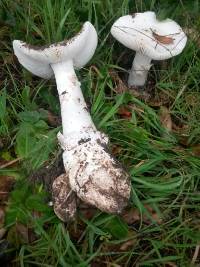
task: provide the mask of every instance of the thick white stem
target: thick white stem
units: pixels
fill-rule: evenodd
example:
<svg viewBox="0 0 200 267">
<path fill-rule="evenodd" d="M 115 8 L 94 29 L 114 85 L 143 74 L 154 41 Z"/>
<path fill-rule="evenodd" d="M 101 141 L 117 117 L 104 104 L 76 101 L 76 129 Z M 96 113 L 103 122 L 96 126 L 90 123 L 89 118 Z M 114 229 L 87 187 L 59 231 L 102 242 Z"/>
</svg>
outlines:
<svg viewBox="0 0 200 267">
<path fill-rule="evenodd" d="M 151 66 L 151 58 L 147 57 L 149 56 L 144 56 L 144 55 L 138 52 L 137 51 L 135 57 L 133 61 L 132 67 L 129 74 L 128 83 L 129 86 L 143 86 L 145 83 L 147 79 L 148 72 Z"/>
<path fill-rule="evenodd" d="M 59 97 L 61 109 L 62 124 L 63 130 L 63 135 L 66 139 L 70 134 L 74 133 L 78 133 L 87 129 L 91 129 L 96 130 L 96 129 L 89 113 L 85 102 L 83 96 L 80 86 L 80 82 L 78 80 L 74 70 L 72 60 L 69 61 L 51 64 L 52 69 L 53 69 L 56 81 Z"/>
<path fill-rule="evenodd" d="M 63 129 L 63 135 L 58 133 L 58 139 L 63 149 L 63 161 L 68 179 L 64 176 L 59 177 L 53 186 L 55 191 L 63 190 L 55 200 L 55 211 L 61 219 L 66 220 L 66 217 L 73 216 L 76 207 L 73 197 L 69 201 L 65 201 L 68 195 L 70 189 L 77 194 L 79 198 L 88 203 L 97 207 L 103 211 L 111 213 L 119 213 L 126 205 L 129 198 L 131 187 L 128 173 L 124 170 L 118 162 L 112 157 L 107 149 L 108 138 L 102 133 L 96 130 L 86 106 L 80 87 L 80 83 L 78 81 L 73 68 L 72 62 L 51 64 L 54 71 L 60 100 Z"/>
</svg>

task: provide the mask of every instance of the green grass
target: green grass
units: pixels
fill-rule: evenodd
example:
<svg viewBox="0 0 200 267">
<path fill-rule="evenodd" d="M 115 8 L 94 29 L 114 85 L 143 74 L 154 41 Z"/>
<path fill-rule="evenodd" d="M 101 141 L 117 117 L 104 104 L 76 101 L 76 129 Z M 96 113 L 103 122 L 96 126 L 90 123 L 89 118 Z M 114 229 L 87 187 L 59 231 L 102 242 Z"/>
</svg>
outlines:
<svg viewBox="0 0 200 267">
<path fill-rule="evenodd" d="M 200 25 L 200 4 L 198 0 L 189 1 L 185 0 L 137 0 L 133 1 L 123 0 L 72 0 L 41 0 L 2 0 L 0 4 L 0 141 L 0 157 L 6 160 L 22 159 L 15 167 L 0 169 L 0 174 L 15 176 L 16 183 L 8 202 L 5 222 L 8 232 L 0 243 L 1 248 L 5 242 L 10 242 L 6 254 L 9 258 L 10 266 L 130 266 L 199 266 L 200 261 L 192 262 L 195 249 L 200 243 L 200 160 L 199 156 L 200 132 L 200 77 L 200 53 L 198 44 L 190 37 L 183 53 L 162 65 L 158 61 L 150 71 L 149 78 L 157 80 L 153 93 L 160 96 L 168 96 L 167 106 L 170 111 L 172 119 L 178 130 L 169 132 L 163 127 L 159 118 L 160 109 L 128 93 L 116 94 L 116 82 L 110 74 L 111 69 L 123 75 L 125 69 L 130 68 L 133 54 L 113 39 L 109 32 L 112 24 L 121 15 L 149 10 L 155 11 L 160 18 L 170 17 L 180 23 L 183 27 L 198 30 Z M 99 43 L 95 55 L 85 68 L 78 72 L 85 98 L 90 106 L 92 116 L 97 128 L 109 135 L 111 149 L 120 148 L 116 156 L 126 167 L 131 174 L 132 186 L 130 206 L 135 208 L 142 217 L 129 225 L 123 218 L 95 211 L 91 219 L 80 210 L 74 223 L 65 225 L 56 218 L 51 208 L 47 204 L 49 197 L 46 193 L 43 186 L 30 184 L 28 177 L 37 170 L 54 163 L 60 153 L 55 134 L 60 130 L 60 124 L 52 126 L 48 119 L 48 111 L 59 117 L 59 104 L 54 80 L 47 81 L 34 77 L 21 66 L 13 56 L 12 40 L 19 39 L 35 44 L 47 44 L 67 38 L 77 32 L 86 20 L 92 21 L 98 31 Z M 131 118 L 127 119 L 118 114 L 119 107 L 131 105 Z M 24 225 L 31 233 L 32 237 L 28 242 L 22 236 L 19 225 Z M 147 207 L 151 208 L 162 220 L 160 224 Z M 122 251 L 122 245 L 129 241 L 129 245 Z"/>
</svg>

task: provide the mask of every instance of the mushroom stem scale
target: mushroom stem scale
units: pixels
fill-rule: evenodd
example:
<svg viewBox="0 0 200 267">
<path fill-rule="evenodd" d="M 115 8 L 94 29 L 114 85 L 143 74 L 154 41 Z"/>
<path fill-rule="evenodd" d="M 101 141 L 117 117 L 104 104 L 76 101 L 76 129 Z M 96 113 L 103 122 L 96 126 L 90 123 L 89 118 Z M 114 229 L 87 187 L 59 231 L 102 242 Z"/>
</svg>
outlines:
<svg viewBox="0 0 200 267">
<path fill-rule="evenodd" d="M 82 132 L 85 128 L 89 128 L 96 129 L 93 123 L 89 113 L 85 102 L 83 96 L 80 86 L 80 82 L 79 82 L 75 73 L 72 60 L 70 60 L 66 62 L 61 62 L 53 64 L 51 66 L 54 72 L 55 77 L 57 86 L 61 108 L 61 112 L 63 131 L 63 136 L 66 137 L 70 134 L 74 132 Z"/>
<path fill-rule="evenodd" d="M 129 86 L 143 86 L 145 83 L 147 79 L 148 72 L 151 67 L 151 61 L 152 59 L 150 57 L 146 56 L 139 52 L 136 52 L 135 58 L 134 58 L 133 62 L 132 67 L 129 74 L 128 83 Z"/>
</svg>

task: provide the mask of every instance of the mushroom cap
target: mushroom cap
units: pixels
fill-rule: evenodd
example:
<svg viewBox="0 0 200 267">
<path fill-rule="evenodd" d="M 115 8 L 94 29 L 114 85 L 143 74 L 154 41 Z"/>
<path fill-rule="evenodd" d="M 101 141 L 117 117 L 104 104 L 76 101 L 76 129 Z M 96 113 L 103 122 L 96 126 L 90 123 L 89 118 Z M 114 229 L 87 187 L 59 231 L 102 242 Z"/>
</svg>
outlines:
<svg viewBox="0 0 200 267">
<path fill-rule="evenodd" d="M 80 32 L 70 39 L 57 43 L 47 46 L 40 47 L 34 46 L 29 45 L 22 41 L 18 40 L 13 40 L 13 46 L 14 52 L 18 59 L 21 64 L 28 70 L 34 74 L 40 77 L 47 79 L 51 78 L 53 75 L 53 71 L 51 67 L 51 64 L 72 60 L 74 67 L 78 69 L 81 68 L 90 60 L 94 53 L 98 42 L 97 35 L 96 31 L 93 25 L 89 22 L 85 22 Z"/>
<path fill-rule="evenodd" d="M 187 41 L 187 38 L 181 27 L 175 22 L 171 19 L 167 19 L 162 21 L 157 20 L 154 12 L 149 11 L 142 13 L 136 13 L 132 15 L 128 15 L 120 17 L 113 25 L 111 29 L 111 34 L 121 43 L 125 46 L 142 54 L 149 57 L 154 60 L 162 60 L 170 58 L 181 53 L 185 46 Z"/>
</svg>

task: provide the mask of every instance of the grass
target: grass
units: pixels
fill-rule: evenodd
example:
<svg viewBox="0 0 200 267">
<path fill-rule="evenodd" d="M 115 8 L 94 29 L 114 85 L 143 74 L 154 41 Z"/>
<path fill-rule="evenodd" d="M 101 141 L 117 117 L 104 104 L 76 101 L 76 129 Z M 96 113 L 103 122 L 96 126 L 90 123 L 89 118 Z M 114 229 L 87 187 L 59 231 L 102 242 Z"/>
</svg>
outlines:
<svg viewBox="0 0 200 267">
<path fill-rule="evenodd" d="M 48 0 L 42 1 L 32 0 L 20 1 L 2 0 L 0 4 L 0 89 L 0 158 L 9 162 L 20 157 L 19 163 L 0 170 L 0 175 L 15 177 L 16 182 L 7 204 L 1 200 L 1 205 L 7 206 L 5 225 L 7 233 L 0 242 L 2 260 L 9 262 L 7 266 L 165 266 L 198 266 L 199 260 L 195 255 L 200 244 L 200 187 L 199 183 L 200 163 L 199 153 L 200 135 L 200 111 L 199 107 L 200 93 L 200 56 L 198 42 L 190 35 L 184 53 L 163 64 L 157 62 L 150 71 L 149 80 L 155 80 L 153 103 L 158 95 L 160 101 L 158 105 L 140 99 L 129 93 L 116 93 L 118 82 L 111 74 L 111 70 L 117 72 L 121 78 L 131 64 L 133 54 L 113 39 L 109 33 L 112 24 L 121 15 L 149 10 L 155 11 L 160 19 L 169 17 L 180 23 L 183 27 L 198 30 L 200 23 L 199 17 L 200 5 L 198 0 L 189 1 L 139 0 L 132 1 L 124 0 L 104 0 L 58 1 Z M 21 66 L 13 56 L 12 39 L 18 39 L 41 45 L 62 40 L 77 32 L 85 20 L 90 20 L 98 30 L 99 42 L 95 55 L 85 68 L 78 72 L 85 98 L 90 106 L 92 117 L 97 127 L 109 135 L 111 142 L 110 147 L 117 157 L 127 168 L 131 175 L 132 187 L 130 206 L 140 215 L 133 223 L 121 217 L 105 214 L 98 211 L 89 210 L 89 216 L 81 208 L 74 223 L 65 225 L 56 218 L 51 208 L 46 204 L 49 197 L 41 183 L 36 185 L 30 183 L 28 177 L 44 167 L 54 164 L 61 152 L 57 144 L 56 135 L 60 128 L 60 124 L 52 124 L 49 120 L 49 112 L 59 118 L 59 104 L 54 81 L 47 81 L 34 77 Z M 163 105 L 169 110 L 173 124 L 173 131 L 168 131 L 163 125 L 159 115 L 160 109 Z M 131 117 L 119 115 L 120 107 L 130 108 Z M 164 97 L 168 99 L 166 104 L 161 104 Z"/>
</svg>

